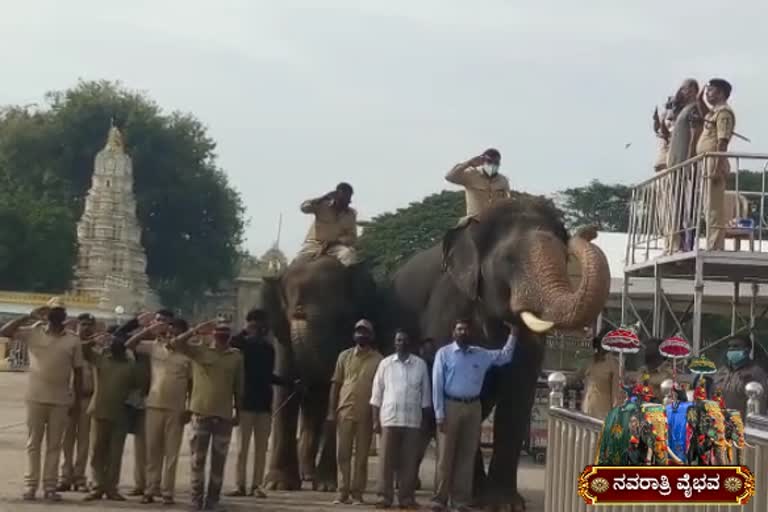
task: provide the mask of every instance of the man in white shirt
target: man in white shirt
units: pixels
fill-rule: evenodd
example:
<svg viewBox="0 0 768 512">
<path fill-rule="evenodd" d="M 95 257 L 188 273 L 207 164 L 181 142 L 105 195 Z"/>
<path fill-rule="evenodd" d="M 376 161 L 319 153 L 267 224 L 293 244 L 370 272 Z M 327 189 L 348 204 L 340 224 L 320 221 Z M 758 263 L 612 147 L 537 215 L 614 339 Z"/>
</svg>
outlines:
<svg viewBox="0 0 768 512">
<path fill-rule="evenodd" d="M 401 508 L 411 508 L 417 506 L 414 499 L 420 453 L 417 448 L 422 441 L 423 433 L 430 414 L 431 402 L 430 377 L 426 363 L 420 358 L 409 353 L 409 337 L 405 331 L 398 329 L 394 341 L 396 353 L 381 361 L 374 377 L 371 401 L 374 432 L 381 434 L 381 444 L 379 464 L 379 491 L 380 499 L 376 508 L 391 508 L 393 501 L 393 478 L 396 473 L 398 480 L 398 500 Z"/>
</svg>

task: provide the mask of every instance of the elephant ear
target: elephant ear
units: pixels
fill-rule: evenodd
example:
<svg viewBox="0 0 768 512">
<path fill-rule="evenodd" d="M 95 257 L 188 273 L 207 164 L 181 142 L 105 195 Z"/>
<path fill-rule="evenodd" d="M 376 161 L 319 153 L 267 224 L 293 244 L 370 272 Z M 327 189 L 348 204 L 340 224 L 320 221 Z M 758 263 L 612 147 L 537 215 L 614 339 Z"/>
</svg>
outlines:
<svg viewBox="0 0 768 512">
<path fill-rule="evenodd" d="M 468 225 L 449 230 L 443 241 L 443 254 L 445 270 L 451 277 L 457 287 L 470 299 L 475 300 L 479 297 L 481 276 L 479 251 L 475 240 L 472 234 L 474 223 L 470 221 Z"/>
<path fill-rule="evenodd" d="M 262 306 L 269 316 L 272 331 L 277 339 L 282 342 L 288 342 L 290 335 L 289 325 L 286 317 L 285 308 L 285 302 L 281 277 L 276 277 L 269 276 L 263 278 L 263 285 L 261 293 Z"/>
</svg>

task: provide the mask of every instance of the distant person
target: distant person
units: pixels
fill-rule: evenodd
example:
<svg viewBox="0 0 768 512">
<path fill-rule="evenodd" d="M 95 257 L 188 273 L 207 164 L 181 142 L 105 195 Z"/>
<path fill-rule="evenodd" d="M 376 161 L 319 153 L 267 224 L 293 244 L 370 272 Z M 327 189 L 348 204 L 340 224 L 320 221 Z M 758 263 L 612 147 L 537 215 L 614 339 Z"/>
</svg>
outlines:
<svg viewBox="0 0 768 512">
<path fill-rule="evenodd" d="M 268 444 L 271 431 L 273 390 L 273 385 L 296 388 L 302 385 L 299 381 L 292 382 L 274 374 L 275 360 L 275 351 L 269 336 L 269 318 L 266 311 L 259 309 L 253 309 L 247 313 L 245 329 L 233 337 L 231 345 L 241 351 L 244 361 L 244 392 L 238 427 L 239 441 L 236 471 L 236 490 L 230 496 L 253 496 L 259 498 L 267 497 L 262 489 Z M 253 440 L 253 468 L 250 489 L 246 488 L 247 476 L 247 465 L 251 440 Z"/>
<path fill-rule="evenodd" d="M 395 354 L 384 358 L 379 365 L 374 377 L 370 403 L 373 408 L 373 431 L 381 435 L 381 444 L 379 452 L 379 500 L 376 508 L 391 508 L 394 498 L 393 483 L 397 475 L 398 502 L 401 508 L 412 508 L 416 506 L 415 491 L 420 453 L 418 449 L 422 442 L 432 404 L 430 378 L 426 363 L 420 358 L 410 353 L 410 339 L 405 331 L 397 330 L 394 341 Z"/>
<path fill-rule="evenodd" d="M 353 336 L 355 346 L 341 352 L 338 357 L 331 384 L 327 422 L 336 424 L 337 438 L 338 496 L 333 504 L 363 504 L 367 480 L 368 459 L 373 433 L 372 409 L 369 403 L 372 393 L 373 380 L 382 356 L 374 347 L 374 328 L 370 321 L 362 319 L 356 323 Z"/>
<path fill-rule="evenodd" d="M 191 451 L 191 498 L 194 510 L 218 510 L 233 425 L 238 425 L 242 405 L 243 385 L 243 359 L 241 353 L 230 345 L 231 329 L 227 322 L 205 322 L 171 341 L 173 345 L 192 360 L 193 384 L 189 408 L 192 414 L 190 447 Z M 202 342 L 192 343 L 191 338 L 207 332 L 215 325 L 212 344 Z M 210 470 L 206 487 L 206 462 L 209 450 L 211 455 Z"/>
<path fill-rule="evenodd" d="M 665 106 L 665 110 L 659 116 L 658 108 L 654 110 L 653 119 L 653 129 L 658 141 L 658 150 L 656 159 L 654 163 L 654 171 L 659 172 L 665 170 L 668 155 L 670 134 L 672 109 L 673 103 L 671 97 Z"/>
<path fill-rule="evenodd" d="M 697 98 L 699 91 L 698 81 L 689 78 L 682 83 L 672 101 L 672 127 L 669 140 L 669 148 L 667 156 L 667 168 L 672 168 L 693 157 L 696 153 L 695 148 L 702 128 L 702 119 L 698 109 Z M 691 166 L 683 171 L 679 171 L 670 177 L 670 185 L 667 191 L 669 199 L 667 218 L 668 233 L 665 251 L 670 254 L 679 250 L 689 250 L 693 247 L 690 234 L 686 237 L 681 236 L 686 228 L 693 226 L 694 200 L 701 175 L 695 172 L 695 166 Z M 677 194 L 676 199 L 670 194 Z"/>
<path fill-rule="evenodd" d="M 79 492 L 88 492 L 86 473 L 90 446 L 90 425 L 91 419 L 87 411 L 87 403 L 91 399 L 94 389 L 94 379 L 92 366 L 87 361 L 83 361 L 81 385 L 82 406 L 78 409 L 77 414 L 70 415 L 64 436 L 62 449 L 63 459 L 57 492 L 66 492 L 72 490 Z M 89 343 L 91 339 L 96 333 L 96 319 L 90 313 L 82 313 L 77 320 L 77 333 L 82 343 Z"/>
<path fill-rule="evenodd" d="M 760 411 L 765 414 L 768 397 L 768 373 L 754 362 L 752 351 L 754 349 L 750 340 L 740 337 L 735 337 L 728 341 L 728 348 L 726 354 L 726 365 L 720 368 L 714 377 L 714 388 L 722 390 L 726 408 L 740 410 L 742 417 L 746 417 L 746 410 L 747 398 L 745 390 L 746 383 L 757 382 L 763 386 L 764 392 L 760 399 Z"/>
<path fill-rule="evenodd" d="M 91 467 L 95 485 L 91 493 L 85 497 L 85 501 L 95 501 L 104 498 L 114 501 L 126 501 L 118 491 L 120 473 L 129 418 L 126 402 L 130 393 L 141 386 L 140 377 L 136 370 L 134 359 L 126 354 L 125 333 L 106 335 L 107 345 L 102 348 L 93 343 L 87 344 L 84 348 L 85 357 L 93 367 L 95 375 L 95 389 L 88 410 L 92 420 L 91 427 Z"/>
<path fill-rule="evenodd" d="M 592 339 L 593 353 L 592 359 L 584 372 L 584 398 L 582 402 L 582 411 L 586 414 L 599 419 L 604 420 L 612 408 L 620 404 L 620 395 L 619 362 L 613 354 L 607 352 L 602 346 L 602 337 L 598 336 Z"/>
<path fill-rule="evenodd" d="M 735 114 L 727 102 L 731 94 L 732 88 L 731 84 L 724 79 L 716 78 L 709 81 L 698 97 L 698 103 L 699 109 L 704 119 L 703 129 L 696 145 L 696 154 L 702 154 L 712 152 L 727 152 L 729 144 L 734 132 L 735 122 Z M 725 230 L 727 221 L 725 209 L 725 191 L 727 178 L 730 171 L 730 165 L 726 156 L 706 158 L 703 163 L 704 177 L 708 183 L 709 195 L 705 204 L 709 207 L 706 213 L 708 233 L 707 248 L 711 250 L 724 250 Z"/>
<path fill-rule="evenodd" d="M 350 266 L 357 262 L 357 257 L 355 247 L 357 240 L 357 212 L 350 205 L 353 194 L 353 187 L 347 183 L 340 183 L 335 190 L 321 197 L 305 201 L 301 205 L 301 212 L 314 215 L 315 219 L 308 233 L 298 256 L 316 257 L 325 254 L 335 257 L 346 266 Z"/>
<path fill-rule="evenodd" d="M 510 333 L 506 343 L 501 350 L 489 350 L 470 344 L 470 321 L 458 320 L 455 324 L 452 343 L 439 349 L 436 355 L 433 370 L 433 403 L 439 436 L 438 483 L 432 505 L 433 510 L 443 512 L 450 503 L 455 510 L 468 511 L 472 496 L 475 460 L 480 440 L 482 416 L 480 395 L 486 373 L 493 366 L 499 366 L 509 363 L 512 359 L 516 343 L 516 327 L 507 323 Z"/>
<path fill-rule="evenodd" d="M 59 298 L 52 298 L 44 308 L 39 308 L 26 315 L 6 323 L 0 330 L 0 336 L 18 339 L 26 344 L 29 355 L 29 376 L 26 397 L 27 423 L 28 435 L 26 448 L 27 452 L 27 469 L 23 499 L 29 501 L 36 499 L 36 493 L 40 484 L 41 446 L 45 437 L 45 453 L 42 478 L 45 501 L 61 501 L 61 495 L 57 493 L 58 467 L 63 437 L 68 421 L 68 414 L 79 415 L 81 404 L 83 353 L 78 335 L 65 329 L 67 314 L 64 303 Z M 21 327 L 31 320 L 39 320 L 31 326 Z"/>
<path fill-rule="evenodd" d="M 510 186 L 507 177 L 499 172 L 501 153 L 495 149 L 488 149 L 480 155 L 454 166 L 447 174 L 445 179 L 449 182 L 464 187 L 466 202 L 466 215 L 460 222 L 460 227 L 489 208 L 498 201 L 510 197 Z"/>
<path fill-rule="evenodd" d="M 187 414 L 188 398 L 192 377 L 190 359 L 175 348 L 172 342 L 173 338 L 187 332 L 189 328 L 187 322 L 180 318 L 174 318 L 168 323 L 165 318 L 156 317 L 154 322 L 130 338 L 126 343 L 127 347 L 136 353 L 146 355 L 150 360 L 151 382 L 146 401 L 145 435 L 146 439 L 146 490 L 141 502 L 145 504 L 153 503 L 156 496 L 161 496 L 164 505 L 173 505 L 175 501 L 175 487 L 178 461 L 184 426 L 188 418 Z"/>
</svg>

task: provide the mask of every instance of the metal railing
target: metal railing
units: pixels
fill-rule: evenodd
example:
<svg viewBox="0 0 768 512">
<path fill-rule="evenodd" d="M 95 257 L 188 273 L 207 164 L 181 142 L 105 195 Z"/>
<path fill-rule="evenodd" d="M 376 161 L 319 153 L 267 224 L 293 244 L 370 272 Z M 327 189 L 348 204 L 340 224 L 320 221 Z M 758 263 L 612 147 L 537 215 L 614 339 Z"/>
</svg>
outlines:
<svg viewBox="0 0 768 512">
<path fill-rule="evenodd" d="M 741 250 L 741 242 L 745 240 L 749 243 L 747 251 L 768 252 L 768 222 L 766 205 L 768 154 L 734 153 L 712 153 L 699 155 L 663 171 L 632 188 L 626 257 L 626 265 L 632 265 L 645 262 L 664 254 L 711 249 L 706 242 L 713 234 L 713 229 L 724 229 L 727 240 L 726 248 Z M 726 192 L 724 200 L 725 225 L 710 226 L 706 220 L 707 212 L 711 212 L 710 201 L 714 169 L 725 169 L 723 162 L 727 162 L 734 177 L 734 187 Z M 759 173 L 761 184 L 745 184 L 744 177 L 747 171 Z"/>
<path fill-rule="evenodd" d="M 562 373 L 554 373 L 549 376 L 550 398 L 549 418 L 545 476 L 545 512 L 586 512 L 592 509 L 577 495 L 577 480 L 584 468 L 595 463 L 600 433 L 604 422 L 576 411 L 565 409 L 564 388 L 567 379 Z M 745 450 L 745 463 L 752 471 L 756 479 L 756 493 L 748 505 L 739 509 L 748 512 L 765 512 L 768 508 L 768 416 L 758 414 L 761 395 L 766 391 L 758 383 L 749 383 L 746 387 L 748 398 L 745 432 L 748 446 Z M 603 505 L 598 508 L 602 512 L 620 511 L 655 512 L 724 512 L 734 510 L 731 506 L 708 506 L 662 505 L 648 506 L 638 505 Z"/>
</svg>

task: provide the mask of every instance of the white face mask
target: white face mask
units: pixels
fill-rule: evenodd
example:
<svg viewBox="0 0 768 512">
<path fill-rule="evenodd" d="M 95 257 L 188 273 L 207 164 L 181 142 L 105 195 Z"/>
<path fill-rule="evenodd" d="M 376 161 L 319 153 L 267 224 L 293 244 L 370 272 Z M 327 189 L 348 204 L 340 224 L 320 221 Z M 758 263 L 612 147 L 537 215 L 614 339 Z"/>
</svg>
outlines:
<svg viewBox="0 0 768 512">
<path fill-rule="evenodd" d="M 481 169 L 486 175 L 490 176 L 494 176 L 498 173 L 499 165 L 500 164 L 489 163 L 485 163 L 481 166 Z"/>
</svg>

